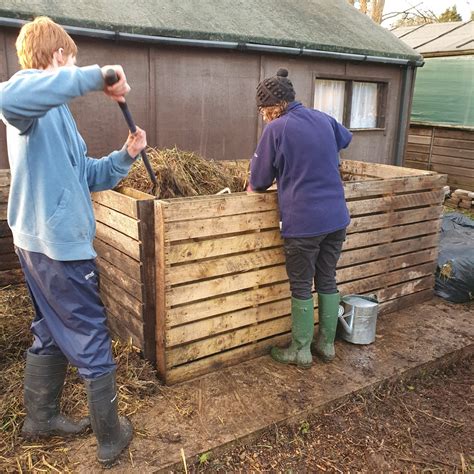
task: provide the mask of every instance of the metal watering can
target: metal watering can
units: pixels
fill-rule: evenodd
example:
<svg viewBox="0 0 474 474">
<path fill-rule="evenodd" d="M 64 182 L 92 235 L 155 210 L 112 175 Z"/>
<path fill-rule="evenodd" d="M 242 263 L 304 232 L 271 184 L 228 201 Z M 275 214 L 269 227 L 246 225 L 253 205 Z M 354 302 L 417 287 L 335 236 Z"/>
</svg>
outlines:
<svg viewBox="0 0 474 474">
<path fill-rule="evenodd" d="M 339 319 L 341 330 L 341 337 L 347 341 L 356 344 L 370 344 L 375 341 L 377 317 L 378 311 L 378 302 L 375 296 L 345 295 L 342 300 L 343 305 L 339 305 Z"/>
</svg>

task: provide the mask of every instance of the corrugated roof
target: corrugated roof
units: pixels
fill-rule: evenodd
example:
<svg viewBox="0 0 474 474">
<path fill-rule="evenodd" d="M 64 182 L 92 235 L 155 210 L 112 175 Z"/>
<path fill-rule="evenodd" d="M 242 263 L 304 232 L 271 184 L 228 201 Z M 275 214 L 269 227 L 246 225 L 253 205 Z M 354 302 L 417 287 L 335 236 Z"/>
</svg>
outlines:
<svg viewBox="0 0 474 474">
<path fill-rule="evenodd" d="M 393 29 L 392 33 L 411 47 L 426 57 L 432 56 L 453 55 L 467 54 L 474 51 L 474 22 L 471 20 L 466 22 L 457 22 L 437 23 L 413 26 L 409 27 L 401 27 Z"/>
<path fill-rule="evenodd" d="M 0 7 L 0 16 L 28 19 L 38 15 L 47 15 L 64 25 L 104 29 L 128 33 L 184 38 L 243 42 L 313 49 L 326 51 L 370 55 L 413 60 L 420 60 L 420 55 L 385 29 L 375 23 L 367 16 L 359 12 L 345 0 L 174 0 L 136 0 L 128 2 L 121 0 L 99 0 L 85 2 L 80 0 L 2 0 Z"/>
</svg>

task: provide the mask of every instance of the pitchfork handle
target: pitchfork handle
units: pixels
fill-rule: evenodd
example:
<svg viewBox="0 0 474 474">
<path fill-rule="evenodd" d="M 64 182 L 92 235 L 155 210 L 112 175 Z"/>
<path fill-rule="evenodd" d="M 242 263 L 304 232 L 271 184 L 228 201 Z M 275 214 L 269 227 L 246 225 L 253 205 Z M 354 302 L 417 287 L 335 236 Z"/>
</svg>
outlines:
<svg viewBox="0 0 474 474">
<path fill-rule="evenodd" d="M 122 112 L 129 129 L 131 133 L 135 133 L 137 129 L 135 123 L 128 107 L 127 103 L 125 102 L 117 102 Z M 146 150 L 142 150 L 140 154 L 151 181 L 154 185 L 157 185 L 157 180 L 145 151 Z M 112 85 L 119 81 L 116 72 L 112 69 L 106 70 L 105 81 L 107 85 Z"/>
</svg>

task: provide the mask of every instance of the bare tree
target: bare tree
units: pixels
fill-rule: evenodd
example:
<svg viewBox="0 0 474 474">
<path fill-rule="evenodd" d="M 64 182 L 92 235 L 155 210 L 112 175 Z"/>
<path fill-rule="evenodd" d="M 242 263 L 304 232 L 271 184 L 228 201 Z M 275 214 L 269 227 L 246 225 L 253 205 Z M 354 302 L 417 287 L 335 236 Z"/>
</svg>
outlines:
<svg viewBox="0 0 474 474">
<path fill-rule="evenodd" d="M 372 0 L 372 7 L 371 16 L 373 21 L 379 24 L 382 22 L 383 16 L 383 12 L 385 5 L 385 0 Z"/>
<path fill-rule="evenodd" d="M 385 0 L 347 0 L 351 5 L 357 8 L 363 13 L 369 15 L 375 22 L 380 24 L 382 21 L 382 16 L 385 3 Z"/>
</svg>

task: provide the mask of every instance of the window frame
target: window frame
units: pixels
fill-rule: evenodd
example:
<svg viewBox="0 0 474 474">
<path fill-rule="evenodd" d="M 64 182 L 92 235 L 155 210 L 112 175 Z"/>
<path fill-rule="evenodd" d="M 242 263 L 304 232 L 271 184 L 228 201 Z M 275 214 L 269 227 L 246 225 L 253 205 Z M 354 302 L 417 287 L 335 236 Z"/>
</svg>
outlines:
<svg viewBox="0 0 474 474">
<path fill-rule="evenodd" d="M 350 76 L 338 74 L 313 73 L 311 99 L 312 108 L 314 107 L 316 80 L 324 80 L 345 81 L 344 101 L 343 120 L 342 124 L 351 131 L 386 131 L 387 103 L 388 91 L 390 84 L 390 79 L 386 78 L 377 78 L 362 76 Z M 350 128 L 350 122 L 352 103 L 353 82 L 365 82 L 377 84 L 377 122 L 375 128 Z"/>
</svg>

